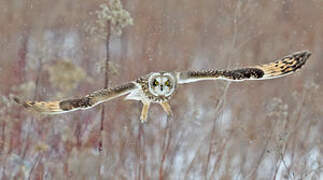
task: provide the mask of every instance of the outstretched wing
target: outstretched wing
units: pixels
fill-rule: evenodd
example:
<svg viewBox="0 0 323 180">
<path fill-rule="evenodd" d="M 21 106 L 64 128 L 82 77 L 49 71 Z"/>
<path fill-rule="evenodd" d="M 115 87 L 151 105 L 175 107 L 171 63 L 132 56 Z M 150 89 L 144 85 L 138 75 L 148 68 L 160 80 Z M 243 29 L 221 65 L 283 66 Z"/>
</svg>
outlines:
<svg viewBox="0 0 323 180">
<path fill-rule="evenodd" d="M 261 65 L 250 67 L 242 68 L 234 70 L 217 70 L 197 71 L 179 72 L 177 75 L 179 85 L 180 84 L 188 83 L 205 80 L 214 80 L 219 79 L 231 81 L 257 80 L 273 79 L 288 75 L 294 72 L 299 69 L 305 64 L 307 59 L 310 57 L 311 53 L 308 51 L 301 51 L 284 57 L 273 62 L 268 64 Z"/>
<path fill-rule="evenodd" d="M 60 101 L 47 101 L 49 102 L 41 101 L 23 101 L 16 97 L 13 98 L 17 103 L 28 109 L 36 111 L 41 113 L 48 114 L 56 114 L 68 112 L 82 109 L 82 110 L 86 109 L 91 108 L 101 103 L 127 94 L 138 88 L 134 82 L 131 82 L 126 84 L 119 86 L 115 88 L 103 89 L 99 90 L 80 98 L 62 100 Z"/>
</svg>

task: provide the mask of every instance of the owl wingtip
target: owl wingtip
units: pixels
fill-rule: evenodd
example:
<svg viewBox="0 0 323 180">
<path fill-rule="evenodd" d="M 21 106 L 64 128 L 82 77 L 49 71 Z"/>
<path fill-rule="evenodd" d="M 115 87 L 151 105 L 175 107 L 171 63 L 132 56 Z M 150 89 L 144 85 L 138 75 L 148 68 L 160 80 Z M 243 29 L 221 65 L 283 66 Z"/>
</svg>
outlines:
<svg viewBox="0 0 323 180">
<path fill-rule="evenodd" d="M 306 62 L 312 54 L 309 50 L 302 50 L 304 51 L 299 51 L 294 53 L 289 56 L 285 56 L 288 58 L 290 57 L 291 58 L 295 58 L 296 61 L 297 59 L 297 63 L 299 66 L 297 69 L 302 67 Z"/>
<path fill-rule="evenodd" d="M 310 54 L 313 53 L 309 50 L 304 50 L 308 53 Z"/>
<path fill-rule="evenodd" d="M 305 50 L 305 52 L 308 59 L 312 54 L 312 52 L 308 50 Z"/>
<path fill-rule="evenodd" d="M 19 105 L 21 105 L 26 108 L 29 108 L 31 105 L 25 101 L 20 98 L 16 96 L 13 96 L 12 99 L 14 101 Z"/>
<path fill-rule="evenodd" d="M 301 56 L 305 58 L 303 59 L 308 59 L 312 54 L 312 52 L 308 50 L 304 50 L 302 51 L 296 52 L 295 55 L 301 55 Z"/>
<path fill-rule="evenodd" d="M 15 96 L 14 96 L 10 98 L 18 104 L 21 104 L 21 99 L 19 97 Z"/>
</svg>

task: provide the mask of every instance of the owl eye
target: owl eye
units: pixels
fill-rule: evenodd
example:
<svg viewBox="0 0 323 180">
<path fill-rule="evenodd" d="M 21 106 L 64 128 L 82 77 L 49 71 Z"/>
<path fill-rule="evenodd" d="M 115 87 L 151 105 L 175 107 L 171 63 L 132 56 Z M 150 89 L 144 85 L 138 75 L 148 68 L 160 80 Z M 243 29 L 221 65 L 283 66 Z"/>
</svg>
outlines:
<svg viewBox="0 0 323 180">
<path fill-rule="evenodd" d="M 165 83 L 166 86 L 170 86 L 170 81 L 168 79 Z"/>
<path fill-rule="evenodd" d="M 153 86 L 158 86 L 159 84 L 159 82 L 155 79 L 153 82 Z"/>
</svg>

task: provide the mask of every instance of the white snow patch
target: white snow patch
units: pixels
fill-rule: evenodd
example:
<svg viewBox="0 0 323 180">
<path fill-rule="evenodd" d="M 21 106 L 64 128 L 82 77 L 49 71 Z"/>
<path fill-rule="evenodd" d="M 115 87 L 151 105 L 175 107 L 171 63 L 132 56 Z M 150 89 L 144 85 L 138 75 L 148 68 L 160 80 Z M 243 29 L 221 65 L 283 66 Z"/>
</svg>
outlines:
<svg viewBox="0 0 323 180">
<path fill-rule="evenodd" d="M 290 154 L 288 154 L 286 153 L 283 158 L 283 161 L 281 162 L 279 167 L 278 168 L 277 178 L 275 179 L 284 179 L 285 172 L 286 174 L 288 170 L 287 171 L 286 167 L 288 168 L 290 166 L 291 162 L 291 158 Z"/>
<path fill-rule="evenodd" d="M 182 152 L 180 153 L 179 153 L 175 156 L 174 163 L 173 168 L 174 166 L 174 174 L 182 174 L 181 171 L 183 169 L 184 161 L 184 157 Z"/>
<path fill-rule="evenodd" d="M 260 165 L 257 171 L 258 172 L 256 172 L 259 178 L 268 178 L 274 167 L 273 161 L 271 156 L 267 156 L 265 153 L 263 160 L 262 160 Z"/>
<path fill-rule="evenodd" d="M 309 152 L 308 163 L 311 169 L 318 169 L 319 167 L 319 161 L 320 157 L 321 159 L 323 158 L 321 157 L 320 156 L 320 149 L 319 151 L 318 147 L 317 147 L 313 149 Z"/>
<path fill-rule="evenodd" d="M 222 134 L 226 132 L 225 131 L 231 127 L 232 119 L 232 113 L 231 109 L 227 108 L 226 108 L 219 117 L 218 121 L 216 122 L 219 123 L 219 127 L 221 127 L 220 130 Z"/>
<path fill-rule="evenodd" d="M 68 32 L 63 41 L 61 55 L 63 57 L 74 57 L 76 54 L 78 48 L 78 36 L 76 32 Z"/>
</svg>

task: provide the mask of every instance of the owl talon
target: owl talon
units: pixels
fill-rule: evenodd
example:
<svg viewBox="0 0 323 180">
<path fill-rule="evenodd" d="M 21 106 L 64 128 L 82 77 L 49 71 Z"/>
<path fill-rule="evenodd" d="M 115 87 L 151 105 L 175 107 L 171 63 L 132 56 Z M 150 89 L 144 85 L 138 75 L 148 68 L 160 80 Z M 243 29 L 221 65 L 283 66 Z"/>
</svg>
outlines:
<svg viewBox="0 0 323 180">
<path fill-rule="evenodd" d="M 143 124 L 147 122 L 147 119 L 143 119 L 141 116 L 140 121 L 142 124 Z"/>
<path fill-rule="evenodd" d="M 173 115 L 171 108 L 168 102 L 164 102 L 160 103 L 160 104 L 165 112 L 166 112 L 168 116 L 172 117 Z"/>
<path fill-rule="evenodd" d="M 148 113 L 150 105 L 151 104 L 147 102 L 143 102 L 143 105 L 141 114 L 140 119 L 141 123 L 143 123 L 147 122 Z"/>
<path fill-rule="evenodd" d="M 142 123 L 146 123 L 147 121 L 147 114 L 145 115 L 142 114 L 140 117 L 140 122 Z"/>
</svg>

